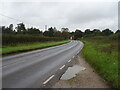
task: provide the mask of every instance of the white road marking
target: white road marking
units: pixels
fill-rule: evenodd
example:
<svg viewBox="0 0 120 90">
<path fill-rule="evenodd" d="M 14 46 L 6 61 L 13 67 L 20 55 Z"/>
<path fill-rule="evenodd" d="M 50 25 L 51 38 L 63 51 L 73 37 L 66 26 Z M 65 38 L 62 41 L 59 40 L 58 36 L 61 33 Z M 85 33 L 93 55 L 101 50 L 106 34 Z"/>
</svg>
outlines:
<svg viewBox="0 0 120 90">
<path fill-rule="evenodd" d="M 68 62 L 70 62 L 72 60 L 70 59 Z"/>
<path fill-rule="evenodd" d="M 55 75 L 53 75 L 50 77 L 44 82 L 42 83 L 44 84 L 48 83 Z"/>
<path fill-rule="evenodd" d="M 62 69 L 66 66 L 64 64 L 60 69 Z"/>
</svg>

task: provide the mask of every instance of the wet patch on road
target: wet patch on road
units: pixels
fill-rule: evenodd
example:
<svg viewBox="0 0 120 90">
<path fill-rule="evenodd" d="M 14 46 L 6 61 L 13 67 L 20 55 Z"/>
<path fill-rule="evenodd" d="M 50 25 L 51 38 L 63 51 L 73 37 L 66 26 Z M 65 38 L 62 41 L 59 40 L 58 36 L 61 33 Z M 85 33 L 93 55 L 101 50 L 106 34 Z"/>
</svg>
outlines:
<svg viewBox="0 0 120 90">
<path fill-rule="evenodd" d="M 68 68 L 66 72 L 64 73 L 60 79 L 63 80 L 68 80 L 76 76 L 76 74 L 80 72 L 81 71 L 85 70 L 85 67 L 83 67 L 79 65 L 75 65 L 73 66 Z"/>
<path fill-rule="evenodd" d="M 61 76 L 59 81 L 52 86 L 52 88 L 111 88 L 111 87 L 104 79 L 100 77 L 98 73 L 86 62 L 83 58 L 78 55 L 76 56 L 75 57 L 73 61 L 72 59 L 71 65 L 68 66 L 68 68 L 66 68 L 66 70 Z"/>
</svg>

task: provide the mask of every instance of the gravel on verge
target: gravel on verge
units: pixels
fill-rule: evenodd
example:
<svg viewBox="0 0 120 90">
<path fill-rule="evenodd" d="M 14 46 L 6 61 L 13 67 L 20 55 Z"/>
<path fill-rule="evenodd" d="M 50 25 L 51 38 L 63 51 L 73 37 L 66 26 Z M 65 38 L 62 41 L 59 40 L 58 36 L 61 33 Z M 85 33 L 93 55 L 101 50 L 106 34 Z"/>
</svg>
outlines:
<svg viewBox="0 0 120 90">
<path fill-rule="evenodd" d="M 109 82 L 107 82 L 102 78 L 101 78 L 97 72 L 80 56 L 78 54 L 75 58 L 75 63 L 74 61 L 73 65 L 77 65 L 75 64 L 82 66 L 86 68 L 85 70 L 81 71 L 80 72 L 76 74 L 76 76 L 68 80 L 59 80 L 55 85 L 54 84 L 52 88 L 111 88 L 111 86 L 107 83 Z"/>
</svg>

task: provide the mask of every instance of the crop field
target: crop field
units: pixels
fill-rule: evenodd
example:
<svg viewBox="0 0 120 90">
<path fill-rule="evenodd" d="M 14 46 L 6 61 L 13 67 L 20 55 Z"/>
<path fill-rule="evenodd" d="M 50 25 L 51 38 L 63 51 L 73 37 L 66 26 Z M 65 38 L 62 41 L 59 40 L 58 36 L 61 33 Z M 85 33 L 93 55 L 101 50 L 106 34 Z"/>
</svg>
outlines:
<svg viewBox="0 0 120 90">
<path fill-rule="evenodd" d="M 2 43 L 3 47 L 7 45 L 8 46 L 14 46 L 18 44 L 21 44 L 33 42 L 41 42 L 52 41 L 56 41 L 65 40 L 63 38 L 57 37 L 49 37 L 34 35 L 15 35 L 7 34 L 3 34 L 2 37 Z"/>
</svg>

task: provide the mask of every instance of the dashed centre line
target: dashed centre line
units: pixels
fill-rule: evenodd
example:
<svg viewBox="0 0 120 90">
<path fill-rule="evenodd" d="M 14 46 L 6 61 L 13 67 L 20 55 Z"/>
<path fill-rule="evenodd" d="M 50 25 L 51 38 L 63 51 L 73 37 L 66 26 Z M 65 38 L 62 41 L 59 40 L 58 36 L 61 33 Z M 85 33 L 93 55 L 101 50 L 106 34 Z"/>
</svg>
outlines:
<svg viewBox="0 0 120 90">
<path fill-rule="evenodd" d="M 62 69 L 66 66 L 64 64 L 60 69 Z"/>
<path fill-rule="evenodd" d="M 70 62 L 72 60 L 70 59 L 68 62 Z"/>
<path fill-rule="evenodd" d="M 48 83 L 55 75 L 53 75 L 50 77 L 45 81 L 42 83 L 44 84 Z"/>
</svg>

